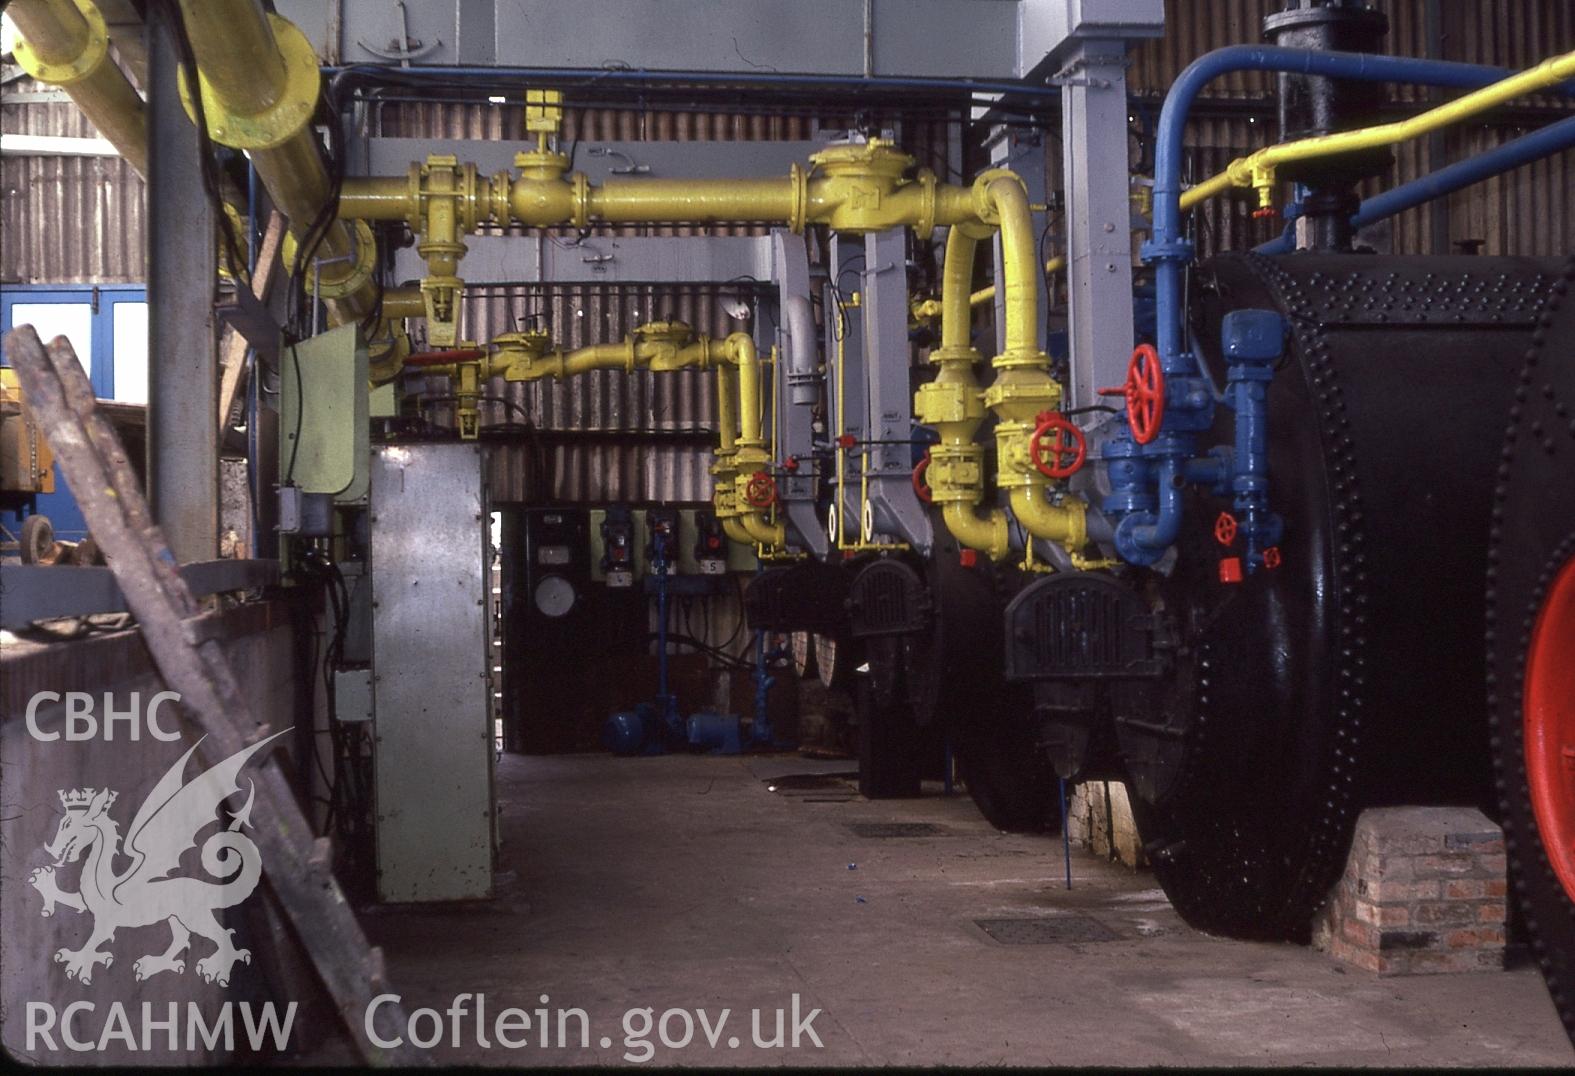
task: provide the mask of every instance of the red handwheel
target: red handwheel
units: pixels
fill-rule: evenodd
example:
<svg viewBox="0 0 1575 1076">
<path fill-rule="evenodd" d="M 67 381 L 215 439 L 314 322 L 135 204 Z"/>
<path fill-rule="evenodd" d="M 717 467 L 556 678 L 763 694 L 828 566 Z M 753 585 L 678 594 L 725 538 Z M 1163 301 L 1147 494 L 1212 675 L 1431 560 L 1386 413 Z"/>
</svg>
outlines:
<svg viewBox="0 0 1575 1076">
<path fill-rule="evenodd" d="M 1127 416 L 1134 440 L 1139 444 L 1149 444 L 1157 436 L 1163 420 L 1165 405 L 1165 379 L 1158 353 L 1152 345 L 1142 344 L 1135 349 L 1130 360 L 1126 380 L 1122 386 L 1099 389 L 1099 395 L 1119 395 L 1125 397 Z"/>
<path fill-rule="evenodd" d="M 766 508 L 775 503 L 777 494 L 774 481 L 769 473 L 762 471 L 754 473 L 750 478 L 745 489 L 745 500 L 752 508 Z"/>
<path fill-rule="evenodd" d="M 1234 516 L 1228 512 L 1222 511 L 1216 519 L 1214 527 L 1214 536 L 1221 546 L 1230 546 L 1235 540 L 1238 530 L 1238 523 Z"/>
<path fill-rule="evenodd" d="M 1057 412 L 1045 412 L 1037 416 L 1037 424 L 1029 443 L 1030 457 L 1035 466 L 1042 474 L 1054 479 L 1065 479 L 1076 473 L 1085 462 L 1087 447 L 1083 432 L 1065 416 Z"/>
<path fill-rule="evenodd" d="M 931 455 L 927 451 L 912 471 L 912 484 L 916 495 L 920 501 L 927 504 L 932 503 L 933 497 L 932 492 L 924 477 L 931 462 Z"/>
</svg>

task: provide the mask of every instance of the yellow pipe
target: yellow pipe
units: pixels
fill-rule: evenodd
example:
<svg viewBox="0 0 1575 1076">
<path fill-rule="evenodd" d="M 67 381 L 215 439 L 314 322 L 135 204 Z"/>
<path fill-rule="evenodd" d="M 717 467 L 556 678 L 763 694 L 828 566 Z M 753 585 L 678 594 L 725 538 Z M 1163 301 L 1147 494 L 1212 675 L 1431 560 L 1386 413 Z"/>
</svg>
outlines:
<svg viewBox="0 0 1575 1076">
<path fill-rule="evenodd" d="M 14 48 L 17 61 L 35 80 L 62 88 L 104 138 L 108 140 L 139 176 L 147 178 L 147 121 L 142 102 L 121 69 L 108 58 L 108 35 L 104 17 L 90 0 L 14 0 L 5 10 L 22 36 Z"/>
<path fill-rule="evenodd" d="M 318 101 L 320 79 L 315 51 L 306 36 L 288 20 L 264 12 L 258 0 L 180 0 L 182 16 L 197 64 L 205 115 L 214 141 L 246 151 L 276 207 L 288 218 L 293 239 L 301 242 L 330 196 L 332 186 L 310 123 Z M 363 318 L 373 309 L 377 295 L 371 272 L 375 260 L 349 224 L 337 219 L 327 226 L 314 256 L 322 265 L 316 286 L 336 324 Z"/>
<path fill-rule="evenodd" d="M 941 346 L 931 352 L 930 361 L 939 367 L 936 379 L 917 390 L 914 408 L 918 420 L 933 427 L 941 440 L 931 448 L 925 479 L 934 502 L 941 505 L 943 523 L 963 546 L 983 552 L 993 560 L 1004 559 L 1010 551 L 1007 515 L 999 507 L 979 513 L 976 508 L 984 496 L 983 447 L 974 440 L 986 414 L 974 368 L 982 356 L 969 345 L 969 295 L 978 241 L 990 231 L 982 225 L 952 227 L 948 235 L 943 265 Z"/>
<path fill-rule="evenodd" d="M 985 305 L 993 301 L 995 294 L 995 287 L 991 285 L 971 293 L 968 300 L 971 306 L 978 306 Z M 1062 271 L 1066 266 L 1066 259 L 1064 255 L 1058 255 L 1046 261 L 1044 267 L 1045 274 L 1049 275 Z"/>
<path fill-rule="evenodd" d="M 1422 113 L 1403 120 L 1357 130 L 1310 137 L 1265 148 L 1231 162 L 1226 171 L 1187 193 L 1204 190 L 1189 202 L 1186 195 L 1182 200 L 1183 208 L 1232 186 L 1257 188 L 1261 205 L 1272 204 L 1275 168 L 1288 163 L 1383 146 L 1411 140 L 1485 112 L 1515 98 L 1553 86 L 1575 77 L 1575 51 L 1549 58 L 1531 68 Z"/>
<path fill-rule="evenodd" d="M 1062 390 L 1050 375 L 1048 358 L 1038 346 L 1038 266 L 1030 208 L 1025 188 L 1016 176 L 1004 175 L 989 181 L 987 191 L 1000 226 L 1005 305 L 1005 348 L 993 361 L 998 376 L 984 395 L 984 403 L 996 414 L 997 486 L 1008 490 L 1014 518 L 1035 538 L 1060 542 L 1075 551 L 1086 539 L 1086 504 L 1079 498 L 1069 498 L 1061 505 L 1051 505 L 1045 498 L 1045 488 L 1051 480 L 1039 470 L 1032 459 L 1031 440 L 1039 415 L 1059 409 Z"/>
<path fill-rule="evenodd" d="M 1224 172 L 1190 188 L 1180 196 L 1180 207 L 1184 210 L 1227 191 L 1233 186 L 1228 172 Z"/>
<path fill-rule="evenodd" d="M 1048 359 L 1038 347 L 1038 295 L 1039 273 L 1029 205 L 1026 190 L 1018 177 L 1003 175 L 989 181 L 986 191 L 1000 219 L 1001 247 L 1005 294 L 1005 326 L 1003 355 L 996 358 L 996 366 L 1022 358 L 1048 371 Z"/>
<path fill-rule="evenodd" d="M 974 188 L 940 183 L 924 169 L 909 177 L 914 160 L 878 139 L 864 145 L 831 147 L 814 157 L 809 172 L 795 166 L 787 177 L 772 179 L 613 180 L 593 186 L 582 173 L 568 174 L 565 156 L 539 148 L 516 156 L 517 176 L 502 172 L 490 180 L 490 189 L 476 196 L 478 223 L 535 227 L 588 226 L 593 223 L 782 223 L 799 232 L 810 224 L 823 224 L 839 231 L 861 233 L 908 225 L 923 236 L 934 228 L 977 219 L 979 194 Z M 341 217 L 361 220 L 408 221 L 418 216 L 411 185 L 404 177 L 347 178 L 340 196 Z"/>
<path fill-rule="evenodd" d="M 384 291 L 381 301 L 384 317 L 391 319 L 399 319 L 425 316 L 425 300 L 419 288 L 391 288 Z"/>
<path fill-rule="evenodd" d="M 181 0 L 182 16 L 203 78 L 210 89 L 234 111 L 254 115 L 266 112 L 284 99 L 287 83 L 287 71 L 261 4 L 251 0 Z M 221 48 L 219 43 L 229 41 L 228 48 Z"/>
</svg>

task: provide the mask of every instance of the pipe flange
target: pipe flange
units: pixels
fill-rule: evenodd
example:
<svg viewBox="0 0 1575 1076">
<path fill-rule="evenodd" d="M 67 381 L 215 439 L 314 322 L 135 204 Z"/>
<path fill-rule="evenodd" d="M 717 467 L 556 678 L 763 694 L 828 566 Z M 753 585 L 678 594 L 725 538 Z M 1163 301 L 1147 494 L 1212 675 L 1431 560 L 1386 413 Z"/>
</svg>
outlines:
<svg viewBox="0 0 1575 1076">
<path fill-rule="evenodd" d="M 932 170 L 925 168 L 919 170 L 915 176 L 921 190 L 919 218 L 913 223 L 913 230 L 917 238 L 922 241 L 928 241 L 933 234 L 937 207 L 937 178 Z"/>
<path fill-rule="evenodd" d="M 459 166 L 456 176 L 456 188 L 459 198 L 458 204 L 460 229 L 465 233 L 474 232 L 485 218 L 481 206 L 482 197 L 475 163 L 467 162 Z"/>
<path fill-rule="evenodd" d="M 319 99 L 321 76 L 314 47 L 302 31 L 287 19 L 271 13 L 268 17 L 286 74 L 285 83 L 278 102 L 261 113 L 248 115 L 229 110 L 212 90 L 199 69 L 203 108 L 213 140 L 231 148 L 254 151 L 274 148 L 286 142 L 309 124 Z M 182 68 L 179 74 L 179 91 L 188 116 L 195 122 L 195 112 L 185 72 Z"/>
<path fill-rule="evenodd" d="M 802 234 L 806 228 L 808 213 L 808 176 L 796 161 L 791 163 L 789 179 L 791 190 L 791 204 L 788 224 L 791 232 L 795 234 Z"/>
<path fill-rule="evenodd" d="M 1026 192 L 1026 185 L 1020 176 L 1009 169 L 997 168 L 980 173 L 975 179 L 971 189 L 971 199 L 976 216 L 984 223 L 993 227 L 999 227 L 1000 217 L 993 198 L 989 195 L 988 188 L 997 180 L 1006 179 L 1017 183 Z"/>
<path fill-rule="evenodd" d="M 499 171 L 491 176 L 489 187 L 489 205 L 490 221 L 507 226 L 511 220 L 510 193 L 512 186 L 512 177 L 508 171 Z"/>
<path fill-rule="evenodd" d="M 66 62 L 52 63 L 41 60 L 31 45 L 19 35 L 14 44 L 14 55 L 17 62 L 29 75 L 38 81 L 65 87 L 88 77 L 105 61 L 108 50 L 108 37 L 106 21 L 92 0 L 75 0 L 75 5 L 88 24 L 88 40 L 82 51 L 73 59 Z"/>
<path fill-rule="evenodd" d="M 587 176 L 581 172 L 574 172 L 571 177 L 572 195 L 573 203 L 572 222 L 575 227 L 582 230 L 589 227 L 590 213 L 590 184 Z"/>
<path fill-rule="evenodd" d="M 377 253 L 376 239 L 368 221 L 358 219 L 353 222 L 352 236 L 353 248 L 348 261 L 336 261 L 325 266 L 320 260 L 305 269 L 307 286 L 314 289 L 319 298 L 326 300 L 341 298 L 358 290 L 371 278 L 375 270 Z M 286 232 L 281 244 L 281 261 L 287 273 L 294 274 L 299 243 L 293 233 Z M 331 275 L 324 275 L 325 267 Z"/>
</svg>

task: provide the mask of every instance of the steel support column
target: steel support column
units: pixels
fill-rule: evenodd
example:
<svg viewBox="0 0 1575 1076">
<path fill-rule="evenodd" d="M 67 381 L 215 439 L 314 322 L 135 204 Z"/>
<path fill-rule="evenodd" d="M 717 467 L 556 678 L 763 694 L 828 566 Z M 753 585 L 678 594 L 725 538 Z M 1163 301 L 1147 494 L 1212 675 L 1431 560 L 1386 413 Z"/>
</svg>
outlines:
<svg viewBox="0 0 1575 1076">
<path fill-rule="evenodd" d="M 149 71 L 148 280 L 149 320 L 148 482 L 152 513 L 180 563 L 213 559 L 217 552 L 218 510 L 217 342 L 214 309 L 216 270 L 216 223 L 210 201 L 202 196 L 201 146 L 197 130 L 184 111 L 177 91 L 178 53 L 171 19 L 179 17 L 172 7 L 153 5 L 149 11 Z"/>
<path fill-rule="evenodd" d="M 779 361 L 773 369 L 778 418 L 780 423 L 779 460 L 795 459 L 798 469 L 784 474 L 778 486 L 786 518 L 789 541 L 823 560 L 830 552 L 829 537 L 817 511 L 822 460 L 815 452 L 814 409 L 821 401 L 820 354 L 810 299 L 811 282 L 804 238 L 782 228 L 771 232 L 773 281 L 778 287 Z"/>
<path fill-rule="evenodd" d="M 1128 143 L 1125 44 L 1118 40 L 1080 40 L 1069 41 L 1063 72 L 1063 170 L 1066 205 L 1071 360 L 1069 406 L 1076 409 L 1097 403 L 1097 387 L 1122 384 L 1134 343 L 1133 332 Z"/>
<path fill-rule="evenodd" d="M 911 475 L 914 464 L 912 456 L 913 416 L 912 353 L 908 335 L 909 299 L 906 264 L 906 229 L 899 228 L 864 236 L 863 297 L 863 347 L 869 450 L 864 460 L 869 468 L 869 494 L 875 533 L 902 538 L 921 553 L 927 553 L 934 539 L 929 516 L 914 494 Z"/>
</svg>

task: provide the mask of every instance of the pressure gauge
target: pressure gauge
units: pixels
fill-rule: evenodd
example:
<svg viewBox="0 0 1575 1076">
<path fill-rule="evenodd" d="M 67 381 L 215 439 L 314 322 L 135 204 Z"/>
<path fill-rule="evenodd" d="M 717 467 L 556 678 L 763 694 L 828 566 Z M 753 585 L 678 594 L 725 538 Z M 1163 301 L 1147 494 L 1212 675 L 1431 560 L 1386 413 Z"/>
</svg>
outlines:
<svg viewBox="0 0 1575 1076">
<path fill-rule="evenodd" d="M 571 611 L 576 601 L 576 594 L 573 586 L 564 576 L 548 575 L 539 580 L 533 592 L 533 600 L 537 609 L 542 615 L 553 618 L 562 617 Z"/>
</svg>

